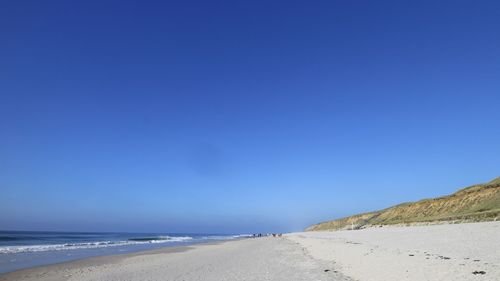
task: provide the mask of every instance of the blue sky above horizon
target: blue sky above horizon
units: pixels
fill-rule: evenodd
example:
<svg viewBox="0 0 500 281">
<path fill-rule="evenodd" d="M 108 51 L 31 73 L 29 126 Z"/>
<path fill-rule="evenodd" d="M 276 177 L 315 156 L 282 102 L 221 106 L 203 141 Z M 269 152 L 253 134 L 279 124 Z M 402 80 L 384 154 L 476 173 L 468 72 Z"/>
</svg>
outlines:
<svg viewBox="0 0 500 281">
<path fill-rule="evenodd" d="M 299 230 L 312 223 L 381 208 L 397 203 L 447 194 L 465 186 L 488 181 L 500 175 L 497 157 L 500 153 L 500 3 L 491 1 L 180 1 L 13 1 L 0 3 L 0 229 L 37 230 L 167 232 L 255 232 Z"/>
</svg>

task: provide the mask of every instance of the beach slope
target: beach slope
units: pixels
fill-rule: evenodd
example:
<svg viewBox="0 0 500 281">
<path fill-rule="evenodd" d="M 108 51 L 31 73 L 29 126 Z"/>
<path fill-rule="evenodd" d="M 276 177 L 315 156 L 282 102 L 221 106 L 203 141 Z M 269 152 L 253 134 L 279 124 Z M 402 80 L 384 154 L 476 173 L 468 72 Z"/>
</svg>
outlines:
<svg viewBox="0 0 500 281">
<path fill-rule="evenodd" d="M 383 210 L 360 214 L 355 215 L 335 220 L 318 223 L 307 228 L 306 231 L 345 230 L 353 228 L 358 229 L 377 225 L 390 225 L 401 224 L 408 225 L 431 222 L 435 223 L 448 222 L 469 222 L 492 221 L 500 219 L 500 177 L 484 184 L 479 184 L 464 188 L 450 195 L 429 199 L 425 199 L 415 202 L 403 203 Z"/>
</svg>

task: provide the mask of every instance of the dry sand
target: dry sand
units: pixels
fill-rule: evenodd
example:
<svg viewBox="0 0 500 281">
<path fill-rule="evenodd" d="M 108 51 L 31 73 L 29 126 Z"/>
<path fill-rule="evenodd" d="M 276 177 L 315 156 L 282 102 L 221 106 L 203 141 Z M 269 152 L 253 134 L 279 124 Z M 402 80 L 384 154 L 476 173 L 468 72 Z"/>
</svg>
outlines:
<svg viewBox="0 0 500 281">
<path fill-rule="evenodd" d="M 85 260 L 29 269 L 0 275 L 0 280 L 73 280 L 77 281 L 90 280 L 101 281 L 152 280 L 205 280 L 209 281 L 238 280 L 275 280 L 279 281 L 320 280 L 398 281 L 403 280 L 417 281 L 434 280 L 458 281 L 463 280 L 500 280 L 500 222 L 404 227 L 387 227 L 350 231 L 294 233 L 282 238 L 261 238 L 240 240 L 221 243 L 171 248 L 132 254 L 93 258 Z"/>
<path fill-rule="evenodd" d="M 343 273 L 355 280 L 368 281 L 383 281 L 410 280 L 414 281 L 435 280 L 457 281 L 462 280 L 483 280 L 500 281 L 500 222 L 487 222 L 483 223 L 457 224 L 424 226 L 371 228 L 362 230 L 329 232 L 311 232 L 288 234 L 287 238 L 301 245 L 309 255 L 319 260 L 334 262 L 334 266 Z"/>
</svg>

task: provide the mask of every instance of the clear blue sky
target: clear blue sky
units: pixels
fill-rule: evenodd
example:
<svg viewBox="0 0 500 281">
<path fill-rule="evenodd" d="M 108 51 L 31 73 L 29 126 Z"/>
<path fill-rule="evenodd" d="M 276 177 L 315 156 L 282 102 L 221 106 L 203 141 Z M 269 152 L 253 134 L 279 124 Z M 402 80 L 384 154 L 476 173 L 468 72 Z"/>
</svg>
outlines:
<svg viewBox="0 0 500 281">
<path fill-rule="evenodd" d="M 500 176 L 500 5 L 498 1 L 394 1 L 2 1 L 0 12 L 0 229 L 106 231 L 212 232 L 296 231 L 312 223 L 388 206 L 392 204 L 450 193 L 456 189 Z"/>
</svg>

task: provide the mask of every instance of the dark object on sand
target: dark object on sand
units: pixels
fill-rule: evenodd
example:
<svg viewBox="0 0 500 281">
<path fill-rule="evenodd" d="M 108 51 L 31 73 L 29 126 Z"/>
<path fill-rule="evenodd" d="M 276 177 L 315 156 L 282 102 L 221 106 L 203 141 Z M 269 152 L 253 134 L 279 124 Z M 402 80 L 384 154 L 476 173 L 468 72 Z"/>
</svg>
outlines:
<svg viewBox="0 0 500 281">
<path fill-rule="evenodd" d="M 475 271 L 471 273 L 475 274 L 473 275 L 481 274 L 482 275 L 487 273 L 484 271 Z"/>
</svg>

